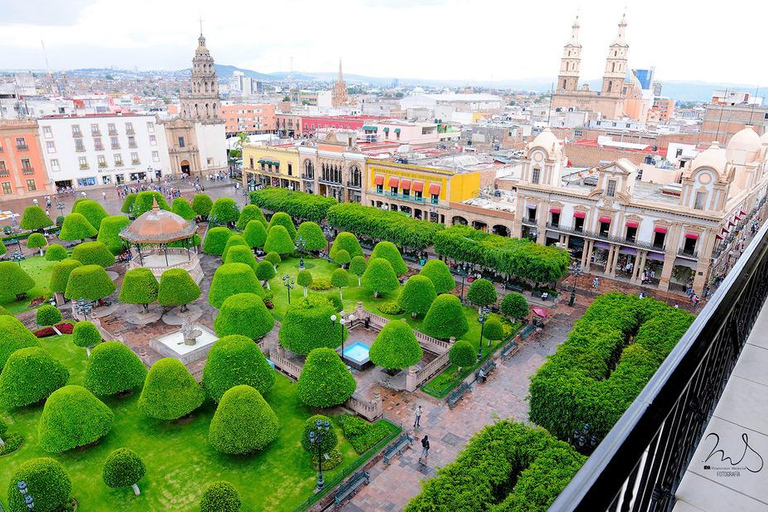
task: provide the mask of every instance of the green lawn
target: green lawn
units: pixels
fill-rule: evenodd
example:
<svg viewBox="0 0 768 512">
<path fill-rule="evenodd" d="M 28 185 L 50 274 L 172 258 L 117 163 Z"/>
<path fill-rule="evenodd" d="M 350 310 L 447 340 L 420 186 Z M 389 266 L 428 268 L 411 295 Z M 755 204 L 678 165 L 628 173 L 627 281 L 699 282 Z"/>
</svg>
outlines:
<svg viewBox="0 0 768 512">
<path fill-rule="evenodd" d="M 310 455 L 300 447 L 300 437 L 304 421 L 313 413 L 296 397 L 296 384 L 279 374 L 277 382 L 265 396 L 280 420 L 280 436 L 263 451 L 251 456 L 224 456 L 214 451 L 207 442 L 208 427 L 215 409 L 210 401 L 195 413 L 191 421 L 181 424 L 148 419 L 137 410 L 138 394 L 124 399 L 109 399 L 105 401 L 115 413 L 115 422 L 112 430 L 98 446 L 52 456 L 64 465 L 73 483 L 73 496 L 79 500 L 79 511 L 187 511 L 196 510 L 200 494 L 207 483 L 218 480 L 226 480 L 238 487 L 246 511 L 277 510 L 293 510 L 312 496 L 317 474 L 310 466 Z M 13 471 L 22 462 L 31 458 L 49 455 L 38 447 L 37 424 L 43 408 L 38 406 L 2 414 L 10 424 L 10 431 L 21 434 L 24 438 L 22 449 L 2 458 L 0 465 L 0 500 L 7 504 L 8 482 Z M 139 453 L 147 467 L 147 474 L 139 483 L 143 495 L 135 498 L 130 488 L 110 489 L 102 482 L 101 471 L 103 461 L 110 452 L 118 447 L 128 447 Z M 68 367 L 71 373 L 69 384 L 82 383 L 85 366 L 85 350 L 72 345 L 71 336 L 41 338 L 41 346 Z M 354 452 L 351 445 L 340 435 L 340 450 L 344 456 L 344 464 L 326 474 L 329 483 L 365 460 Z M 392 425 L 392 437 L 399 431 Z"/>
<path fill-rule="evenodd" d="M 16 314 L 27 310 L 31 300 L 40 296 L 50 297 L 50 291 L 48 287 L 50 281 L 51 269 L 58 262 L 52 261 L 46 261 L 43 257 L 37 256 L 36 257 L 28 258 L 21 262 L 22 269 L 28 273 L 34 280 L 36 284 L 27 294 L 27 298 L 21 301 L 17 301 L 14 295 L 4 295 L 0 286 L 0 304 L 12 314 Z"/>
</svg>

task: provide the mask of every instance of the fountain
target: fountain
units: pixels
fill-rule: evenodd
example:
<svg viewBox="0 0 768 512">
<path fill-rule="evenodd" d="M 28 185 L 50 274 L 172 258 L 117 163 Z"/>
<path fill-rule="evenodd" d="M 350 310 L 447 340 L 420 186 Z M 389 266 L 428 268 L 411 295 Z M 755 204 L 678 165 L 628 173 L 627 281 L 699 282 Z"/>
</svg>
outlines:
<svg viewBox="0 0 768 512">
<path fill-rule="evenodd" d="M 189 364 L 205 357 L 213 344 L 218 339 L 214 332 L 202 325 L 198 323 L 193 324 L 185 321 L 179 331 L 154 339 L 150 341 L 150 347 L 165 357 L 173 357 L 185 364 Z"/>
<path fill-rule="evenodd" d="M 370 347 L 366 344 L 360 341 L 356 341 L 350 345 L 344 347 L 343 360 L 349 363 L 349 365 L 359 371 L 366 369 L 374 364 L 369 360 L 369 353 Z"/>
</svg>

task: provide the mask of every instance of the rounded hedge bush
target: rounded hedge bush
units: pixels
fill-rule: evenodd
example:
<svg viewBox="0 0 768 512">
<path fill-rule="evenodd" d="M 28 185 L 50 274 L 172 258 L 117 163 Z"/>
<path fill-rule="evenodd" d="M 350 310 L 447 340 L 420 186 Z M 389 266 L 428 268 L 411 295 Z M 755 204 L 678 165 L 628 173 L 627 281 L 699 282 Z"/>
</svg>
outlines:
<svg viewBox="0 0 768 512">
<path fill-rule="evenodd" d="M 287 213 L 283 212 L 275 212 L 271 218 L 268 227 L 268 233 L 274 226 L 283 226 L 286 230 L 290 237 L 292 241 L 296 239 L 297 233 L 295 226 L 291 217 Z"/>
<path fill-rule="evenodd" d="M 79 261 L 84 265 L 98 265 L 105 268 L 114 264 L 116 260 L 114 256 L 103 242 L 92 241 L 78 244 L 73 250 L 72 255 L 72 259 Z"/>
<path fill-rule="evenodd" d="M 183 306 L 198 299 L 201 294 L 201 290 L 186 270 L 179 268 L 173 268 L 164 271 L 161 277 L 158 289 L 158 303 L 163 306 Z"/>
<path fill-rule="evenodd" d="M 117 341 L 109 341 L 97 344 L 92 353 L 87 364 L 83 383 L 84 387 L 97 396 L 109 396 L 133 390 L 142 386 L 148 373 L 145 365 L 129 347 Z"/>
<path fill-rule="evenodd" d="M 304 241 L 304 250 L 312 252 L 313 251 L 319 251 L 327 247 L 327 242 L 322 229 L 316 222 L 306 221 L 299 225 L 299 228 L 297 234 L 297 240 L 300 236 Z"/>
<path fill-rule="evenodd" d="M 134 486 L 134 491 L 137 496 L 139 493 L 137 483 L 145 474 L 146 468 L 144 463 L 137 453 L 130 449 L 126 448 L 120 448 L 111 452 L 107 457 L 103 466 L 102 477 L 105 484 L 111 488 L 116 488 Z"/>
<path fill-rule="evenodd" d="M 226 260 L 228 253 L 231 247 L 238 246 L 248 247 L 248 246 L 245 240 L 241 235 L 237 234 L 232 234 L 227 240 L 227 241 L 221 255 L 222 257 L 222 261 Z"/>
<path fill-rule="evenodd" d="M 270 287 L 269 282 L 270 279 L 274 278 L 276 274 L 274 266 L 270 261 L 263 260 L 258 263 L 255 269 L 255 273 L 258 280 L 264 282 L 269 290 Z"/>
<path fill-rule="evenodd" d="M 452 337 L 456 338 L 457 340 L 469 330 L 469 325 L 459 298 L 451 294 L 441 294 L 435 299 L 425 317 L 423 325 L 423 332 L 436 338 L 446 340 Z"/>
<path fill-rule="evenodd" d="M 159 209 L 170 211 L 170 207 L 165 198 L 160 192 L 154 191 L 143 191 L 138 193 L 134 202 L 131 214 L 134 217 L 138 217 L 144 213 L 153 209 L 154 202 L 157 202 Z"/>
<path fill-rule="evenodd" d="M 241 293 L 253 293 L 261 297 L 265 297 L 266 293 L 258 281 L 253 269 L 249 266 L 243 263 L 227 263 L 218 267 L 214 274 L 209 291 L 208 298 L 209 304 L 215 308 L 220 309 L 225 300 L 230 296 Z"/>
<path fill-rule="evenodd" d="M 0 256 L 1 256 L 7 253 L 7 249 L 5 245 L 1 239 L 0 242 Z"/>
<path fill-rule="evenodd" d="M 241 231 L 245 230 L 250 221 L 255 220 L 259 222 L 265 229 L 268 223 L 261 209 L 257 205 L 249 204 L 244 207 L 240 213 L 237 221 L 236 228 Z"/>
<path fill-rule="evenodd" d="M 340 299 L 342 298 L 341 293 L 341 288 L 349 286 L 349 274 L 346 269 L 339 268 L 334 270 L 331 277 L 331 284 L 339 289 L 340 296 L 339 294 Z"/>
<path fill-rule="evenodd" d="M 326 454 L 335 449 L 338 444 L 338 437 L 333 422 L 326 416 L 317 414 L 312 416 L 305 421 L 303 434 L 301 440 L 301 444 L 304 449 L 314 455 L 317 455 L 317 447 L 311 443 L 310 433 L 314 432 L 316 436 L 319 430 L 316 422 L 320 421 L 322 426 L 328 426 L 328 432 L 323 427 L 323 439 L 321 445 L 321 453 Z"/>
<path fill-rule="evenodd" d="M 333 262 L 342 267 L 347 264 L 350 263 L 351 259 L 349 253 L 345 250 L 337 250 L 333 258 Z"/>
<path fill-rule="evenodd" d="M 390 262 L 397 276 L 400 276 L 404 274 L 409 270 L 405 263 L 399 250 L 394 244 L 388 241 L 382 241 L 377 243 L 372 252 L 370 258 L 383 258 Z"/>
<path fill-rule="evenodd" d="M 214 482 L 208 485 L 203 492 L 200 503 L 200 512 L 239 512 L 241 507 L 241 501 L 237 489 L 231 484 L 225 481 Z"/>
<path fill-rule="evenodd" d="M 136 198 L 138 194 L 134 193 L 131 193 L 126 195 L 122 204 L 120 211 L 125 214 L 132 214 L 133 208 Z"/>
<path fill-rule="evenodd" d="M 60 453 L 78 447 L 94 443 L 106 435 L 111 430 L 114 419 L 114 415 L 110 408 L 82 386 L 69 385 L 58 389 L 51 394 L 46 401 L 38 427 L 38 432 L 42 449 L 50 453 Z"/>
<path fill-rule="evenodd" d="M 29 249 L 41 249 L 40 255 L 42 255 L 42 248 L 46 246 L 48 243 L 47 239 L 42 234 L 38 233 L 31 233 L 27 239 L 27 244 L 26 244 Z"/>
<path fill-rule="evenodd" d="M 453 364 L 461 368 L 468 367 L 474 365 L 477 361 L 476 351 L 470 342 L 466 340 L 457 340 L 451 347 L 449 351 L 449 361 Z"/>
<path fill-rule="evenodd" d="M 362 277 L 362 286 L 373 293 L 375 298 L 378 298 L 380 293 L 389 293 L 399 288 L 399 282 L 390 262 L 382 258 L 371 258 L 365 271 Z"/>
<path fill-rule="evenodd" d="M 73 331 L 73 342 L 76 346 L 85 348 L 86 347 L 94 347 L 102 342 L 102 336 L 98 329 L 93 322 L 87 321 L 80 321 L 75 324 Z"/>
<path fill-rule="evenodd" d="M 211 198 L 206 194 L 196 194 L 193 199 L 192 203 L 192 207 L 196 214 L 201 217 L 204 218 L 208 217 L 213 206 L 213 202 Z"/>
<path fill-rule="evenodd" d="M 273 266 L 277 267 L 282 260 L 282 259 L 278 253 L 276 252 L 268 252 L 264 258 L 264 260 L 269 262 L 273 264 Z"/>
<path fill-rule="evenodd" d="M 227 242 L 232 233 L 228 228 L 219 226 L 220 227 L 210 227 L 207 231 L 203 245 L 203 251 L 205 254 L 216 255 L 221 255 L 223 252 Z"/>
<path fill-rule="evenodd" d="M 495 303 L 497 300 L 497 292 L 492 282 L 485 279 L 476 279 L 471 284 L 467 293 L 466 298 L 469 302 L 477 306 L 488 306 Z"/>
<path fill-rule="evenodd" d="M 349 335 L 346 327 L 341 326 L 338 322 L 334 325 L 330 318 L 336 311 L 333 305 L 324 297 L 315 295 L 295 301 L 288 310 L 285 315 L 278 334 L 280 344 L 287 349 L 295 353 L 305 355 L 320 347 L 334 348 L 340 346 L 342 339 L 342 332 L 345 340 Z"/>
<path fill-rule="evenodd" d="M 70 213 L 64 217 L 64 220 L 58 237 L 62 240 L 83 240 L 97 235 L 97 231 L 83 215 L 78 213 Z"/>
<path fill-rule="evenodd" d="M 102 220 L 110 215 L 108 214 L 101 204 L 94 200 L 87 199 L 77 203 L 76 207 L 73 210 L 74 213 L 82 214 L 94 228 L 98 231 L 100 230 Z"/>
<path fill-rule="evenodd" d="M 41 326 L 52 326 L 62 321 L 62 315 L 58 308 L 50 304 L 43 304 L 38 308 L 36 316 L 36 323 Z"/>
<path fill-rule="evenodd" d="M 293 253 L 296 248 L 288 230 L 287 231 L 283 225 L 278 224 L 269 228 L 264 246 L 264 251 L 268 252 L 274 252 L 278 254 L 286 254 Z"/>
<path fill-rule="evenodd" d="M 7 410 L 35 404 L 45 399 L 56 390 L 66 385 L 69 375 L 68 370 L 58 361 L 52 358 L 49 354 L 39 347 L 29 347 L 17 350 L 9 356 L 0 375 L 0 407 Z"/>
<path fill-rule="evenodd" d="M 171 207 L 171 211 L 176 214 L 180 216 L 186 220 L 192 220 L 196 218 L 197 214 L 192 207 L 188 201 L 188 200 L 182 197 L 178 197 L 173 200 Z"/>
<path fill-rule="evenodd" d="M 201 406 L 205 398 L 205 392 L 190 373 L 186 366 L 178 360 L 173 358 L 161 358 L 153 364 L 148 374 L 138 402 L 138 407 L 141 412 L 149 417 L 162 420 L 174 420 L 186 416 Z"/>
<path fill-rule="evenodd" d="M 97 237 L 97 241 L 103 243 L 114 256 L 124 251 L 126 245 L 119 235 L 120 232 L 129 225 L 131 221 L 124 215 L 107 216 L 101 221 L 101 225 Z"/>
<path fill-rule="evenodd" d="M 483 335 L 485 339 L 492 341 L 499 340 L 503 339 L 504 335 L 503 327 L 500 321 L 496 318 L 491 317 L 488 318 L 483 327 Z"/>
<path fill-rule="evenodd" d="M 18 295 L 26 293 L 35 286 L 35 281 L 17 264 L 11 261 L 2 261 L 0 264 L 0 283 L 2 283 L 2 292 L 0 295 Z"/>
<path fill-rule="evenodd" d="M 418 363 L 423 356 L 423 352 L 411 328 L 405 321 L 391 320 L 382 328 L 370 348 L 370 359 L 373 363 L 386 369 L 405 369 Z"/>
<path fill-rule="evenodd" d="M 298 272 L 297 279 L 297 284 L 304 288 L 304 296 L 307 297 L 307 288 L 311 285 L 313 281 L 313 277 L 310 271 L 305 269 Z"/>
<path fill-rule="evenodd" d="M 40 206 L 33 205 L 28 207 L 25 209 L 20 222 L 20 227 L 25 230 L 37 231 L 53 225 L 53 221 L 51 219 Z"/>
<path fill-rule="evenodd" d="M 226 255 L 223 263 L 244 263 L 256 270 L 257 263 L 253 253 L 250 247 L 246 246 L 235 245 L 226 251 Z"/>
<path fill-rule="evenodd" d="M 398 304 L 402 310 L 414 317 L 426 315 L 432 303 L 437 296 L 433 282 L 427 277 L 419 275 L 412 275 L 406 282 L 398 298 Z"/>
<path fill-rule="evenodd" d="M 39 347 L 38 340 L 33 333 L 26 328 L 18 319 L 11 315 L 0 315 L 0 369 L 2 369 L 10 355 L 17 350 L 29 347 Z"/>
<path fill-rule="evenodd" d="M 337 353 L 332 348 L 316 348 L 310 352 L 306 359 L 305 364 L 298 380 L 297 389 L 298 396 L 303 403 L 311 407 L 326 408 L 341 404 L 351 397 L 356 388 L 356 382 Z"/>
<path fill-rule="evenodd" d="M 119 301 L 130 304 L 142 304 L 146 310 L 148 304 L 154 302 L 157 298 L 159 285 L 153 273 L 149 268 L 143 267 L 139 267 L 127 271 L 124 277 L 119 297 Z"/>
<path fill-rule="evenodd" d="M 258 295 L 251 293 L 239 293 L 227 297 L 222 304 L 219 314 L 215 317 L 214 328 L 217 336 L 221 337 L 235 334 L 244 336 L 252 340 L 256 340 L 264 336 L 272 330 L 275 324 L 274 319 L 262 300 Z"/>
<path fill-rule="evenodd" d="M 356 256 L 351 259 L 349 267 L 349 272 L 357 277 L 358 282 L 358 286 L 361 286 L 361 280 L 364 273 L 367 267 L 367 262 L 364 256 Z"/>
<path fill-rule="evenodd" d="M 522 294 L 516 292 L 512 292 L 504 296 L 501 303 L 500 310 L 502 314 L 514 320 L 527 317 L 529 312 L 529 305 L 525 298 Z"/>
<path fill-rule="evenodd" d="M 73 269 L 70 273 L 65 292 L 65 298 L 72 300 L 76 300 L 80 298 L 93 301 L 103 298 L 113 293 L 116 288 L 114 284 L 107 274 L 103 267 L 98 265 L 84 265 Z"/>
<path fill-rule="evenodd" d="M 218 224 L 227 224 L 237 222 L 240 214 L 239 208 L 234 199 L 227 197 L 222 197 L 215 200 L 209 214 L 209 221 Z"/>
<path fill-rule="evenodd" d="M 51 458 L 43 457 L 31 459 L 21 464 L 14 472 L 10 480 L 7 493 L 9 509 L 10 512 L 27 512 L 28 508 L 23 495 L 18 491 L 17 483 L 23 480 L 27 485 L 28 494 L 34 497 L 34 512 L 57 512 L 65 509 L 70 499 L 71 487 L 71 481 L 63 466 L 59 462 Z"/>
<path fill-rule="evenodd" d="M 257 220 L 253 220 L 248 222 L 243 233 L 243 237 L 246 241 L 247 245 L 252 248 L 263 247 L 267 237 L 267 231 L 261 221 Z"/>
<path fill-rule="evenodd" d="M 222 337 L 214 343 L 208 355 L 202 378 L 202 384 L 207 393 L 214 401 L 219 402 L 226 391 L 237 385 L 248 385 L 262 393 L 266 393 L 276 380 L 275 372 L 258 346 L 249 338 L 239 335 L 230 335 Z"/>
<path fill-rule="evenodd" d="M 58 244 L 50 244 L 45 252 L 45 261 L 61 261 L 68 258 L 68 254 L 66 250 L 62 245 Z"/>
<path fill-rule="evenodd" d="M 49 288 L 52 292 L 65 293 L 70 274 L 75 269 L 83 265 L 77 260 L 66 258 L 57 263 L 52 267 Z"/>
<path fill-rule="evenodd" d="M 220 401 L 209 427 L 209 440 L 213 448 L 221 453 L 230 454 L 247 454 L 264 448 L 277 438 L 279 425 L 277 416 L 258 390 L 246 385 L 238 385 L 226 391 Z"/>
<path fill-rule="evenodd" d="M 329 256 L 332 260 L 338 250 L 346 250 L 352 259 L 356 256 L 363 256 L 363 252 L 358 240 L 354 234 L 347 232 L 340 232 L 336 237 L 331 247 Z"/>
</svg>

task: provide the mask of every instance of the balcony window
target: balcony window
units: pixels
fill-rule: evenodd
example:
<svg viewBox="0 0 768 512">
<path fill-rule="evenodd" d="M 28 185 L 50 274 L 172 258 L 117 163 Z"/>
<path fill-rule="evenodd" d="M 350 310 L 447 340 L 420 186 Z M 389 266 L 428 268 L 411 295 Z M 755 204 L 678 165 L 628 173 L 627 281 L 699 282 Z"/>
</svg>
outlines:
<svg viewBox="0 0 768 512">
<path fill-rule="evenodd" d="M 86 157 L 79 157 L 79 168 L 82 170 L 88 169 L 89 167 Z"/>
<path fill-rule="evenodd" d="M 122 158 L 121 154 L 115 154 L 114 157 L 115 166 L 122 166 L 123 164 Z"/>
<path fill-rule="evenodd" d="M 178 137 L 178 146 L 182 148 L 185 147 L 185 142 L 184 137 Z"/>
<path fill-rule="evenodd" d="M 431 194 L 431 204 L 438 204 L 439 202 L 439 195 L 435 194 Z"/>
<path fill-rule="evenodd" d="M 288 163 L 287 166 L 287 168 L 288 176 L 292 176 L 292 163 Z"/>
<path fill-rule="evenodd" d="M 16 139 L 16 146 L 17 150 L 23 151 L 28 149 L 28 147 L 26 141 L 24 137 L 19 137 L 17 138 Z"/>
<path fill-rule="evenodd" d="M 135 133 L 133 127 L 132 123 L 126 123 L 125 128 L 126 126 L 126 134 L 131 135 Z"/>
<path fill-rule="evenodd" d="M 36 184 L 34 179 L 27 179 L 26 182 L 27 190 L 31 192 L 37 190 L 36 188 Z"/>
<path fill-rule="evenodd" d="M 609 197 L 613 197 L 615 196 L 616 186 L 616 180 L 609 180 L 607 186 L 606 195 Z"/>
<path fill-rule="evenodd" d="M 558 211 L 551 211 L 551 225 L 554 227 L 559 227 L 560 216 L 560 212 Z"/>
<path fill-rule="evenodd" d="M 687 233 L 684 240 L 683 253 L 690 255 L 695 255 L 698 236 L 697 234 Z"/>
<path fill-rule="evenodd" d="M 137 146 L 136 141 L 134 136 L 129 136 L 128 139 L 128 143 L 130 148 L 136 148 Z"/>
<path fill-rule="evenodd" d="M 97 136 L 101 135 L 100 134 L 100 130 L 98 124 L 92 124 L 91 127 L 91 131 L 92 135 Z"/>
<path fill-rule="evenodd" d="M 11 183 L 9 182 L 3 182 L 2 185 L 2 190 L 4 195 L 7 195 L 12 194 L 12 190 Z"/>
<path fill-rule="evenodd" d="M 599 235 L 605 237 L 609 236 L 611 218 L 603 216 L 599 218 Z"/>
<path fill-rule="evenodd" d="M 638 228 L 636 227 L 632 227 L 628 225 L 625 240 L 631 242 L 635 242 L 636 240 L 637 232 Z"/>
<path fill-rule="evenodd" d="M 107 163 L 104 155 L 99 155 L 97 159 L 98 165 L 99 168 L 103 168 L 107 167 Z"/>
<path fill-rule="evenodd" d="M 54 141 L 46 141 L 46 146 L 48 154 L 49 153 L 54 153 L 56 152 L 55 143 Z"/>
<path fill-rule="evenodd" d="M 534 205 L 527 205 L 526 210 L 526 217 L 525 217 L 528 222 L 536 222 L 536 206 Z"/>
<path fill-rule="evenodd" d="M 154 123 L 152 122 L 147 122 L 147 129 L 148 133 L 154 133 L 155 131 Z"/>
<path fill-rule="evenodd" d="M 658 231 L 654 233 L 653 244 L 655 248 L 663 249 L 665 241 L 666 234 L 666 230 L 665 232 L 658 232 Z"/>
<path fill-rule="evenodd" d="M 138 153 L 134 152 L 132 152 L 131 155 L 131 160 L 133 165 L 137 165 L 140 164 L 140 161 Z"/>
<path fill-rule="evenodd" d="M 376 193 L 379 194 L 383 194 L 383 185 L 376 184 Z"/>
<path fill-rule="evenodd" d="M 153 146 L 157 145 L 156 135 L 150 135 L 149 137 L 150 145 L 154 145 Z"/>
<path fill-rule="evenodd" d="M 541 169 L 537 168 L 534 168 L 532 174 L 532 180 L 531 180 L 533 184 L 539 184 L 540 182 Z"/>
<path fill-rule="evenodd" d="M 82 135 L 79 125 L 72 125 L 72 133 L 73 137 L 81 137 Z"/>
<path fill-rule="evenodd" d="M 109 123 L 108 126 L 108 132 L 110 136 L 113 135 L 117 135 L 117 131 L 114 123 Z"/>
<path fill-rule="evenodd" d="M 112 137 L 110 138 L 111 142 L 111 148 L 114 149 L 119 149 L 120 147 L 118 137 Z"/>
</svg>

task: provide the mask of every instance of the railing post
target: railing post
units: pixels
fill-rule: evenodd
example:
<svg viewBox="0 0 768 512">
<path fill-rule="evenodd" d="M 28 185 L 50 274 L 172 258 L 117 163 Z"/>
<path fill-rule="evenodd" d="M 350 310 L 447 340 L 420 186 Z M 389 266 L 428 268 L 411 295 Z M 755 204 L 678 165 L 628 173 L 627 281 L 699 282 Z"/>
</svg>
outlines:
<svg viewBox="0 0 768 512">
<path fill-rule="evenodd" d="M 408 368 L 408 372 L 406 376 L 406 382 L 405 386 L 407 391 L 411 392 L 415 391 L 418 385 L 417 382 L 417 371 L 416 366 L 411 366 Z"/>
</svg>

